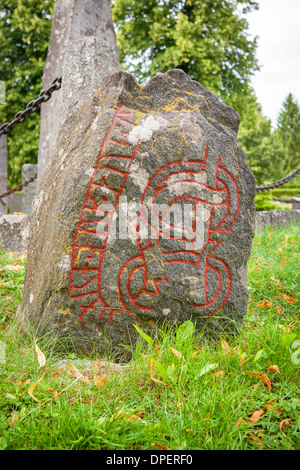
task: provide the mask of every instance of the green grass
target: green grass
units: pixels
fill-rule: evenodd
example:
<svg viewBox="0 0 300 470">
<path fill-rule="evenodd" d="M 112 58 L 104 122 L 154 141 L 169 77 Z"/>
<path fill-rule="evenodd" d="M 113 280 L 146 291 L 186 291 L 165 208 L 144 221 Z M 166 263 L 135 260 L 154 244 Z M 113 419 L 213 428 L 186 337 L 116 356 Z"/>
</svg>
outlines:
<svg viewBox="0 0 300 470">
<path fill-rule="evenodd" d="M 64 361 L 70 360 L 83 375 L 78 375 L 67 366 L 63 366 L 52 347 L 50 338 L 35 338 L 33 332 L 23 337 L 16 317 L 16 311 L 21 299 L 25 260 L 13 254 L 0 254 L 0 340 L 6 344 L 6 363 L 0 365 L 0 449 L 103 449 L 112 450 L 147 449 L 156 450 L 163 448 L 175 450 L 212 449 L 248 450 L 252 449 L 279 450 L 299 449 L 300 427 L 300 350 L 292 348 L 300 338 L 299 318 L 300 230 L 300 226 L 278 230 L 268 228 L 263 234 L 256 234 L 248 270 L 248 283 L 250 295 L 249 308 L 238 336 L 231 340 L 221 339 L 213 344 L 195 334 L 192 323 L 188 322 L 172 332 L 165 330 L 159 340 L 141 334 L 131 362 L 123 367 L 100 363 L 104 358 L 78 358 L 72 353 Z M 46 356 L 46 364 L 40 367 L 35 342 Z M 41 380 L 29 395 L 30 389 L 42 376 Z M 94 380 L 94 372 L 100 380 L 97 387 Z M 7 268 L 19 262 L 20 268 Z"/>
</svg>

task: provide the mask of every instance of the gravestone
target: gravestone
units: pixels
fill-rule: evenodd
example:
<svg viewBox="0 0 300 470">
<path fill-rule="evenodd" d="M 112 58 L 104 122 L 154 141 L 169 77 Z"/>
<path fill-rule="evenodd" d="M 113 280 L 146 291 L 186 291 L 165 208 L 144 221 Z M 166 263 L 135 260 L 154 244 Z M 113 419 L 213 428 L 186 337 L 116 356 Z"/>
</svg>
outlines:
<svg viewBox="0 0 300 470">
<path fill-rule="evenodd" d="M 30 183 L 26 186 L 23 187 L 22 192 L 22 214 L 30 214 L 33 201 L 35 197 L 37 190 L 37 181 L 36 179 Z M 22 167 L 22 183 L 23 183 L 34 177 L 37 172 L 37 165 L 31 164 L 24 164 Z"/>
<path fill-rule="evenodd" d="M 112 47 L 116 50 L 115 54 L 118 54 L 115 34 L 111 17 L 111 8 L 109 0 L 58 0 L 54 8 L 50 41 L 47 58 L 44 69 L 43 82 L 43 89 L 48 88 L 54 79 L 62 75 L 65 56 L 69 54 L 68 49 L 70 43 L 84 37 L 92 36 L 101 38 L 106 41 L 109 48 Z M 39 146 L 38 161 L 38 185 L 45 169 L 51 157 L 62 123 L 58 118 L 60 111 L 62 97 L 62 90 L 54 92 L 48 103 L 42 103 L 41 108 L 41 120 Z M 105 70 L 107 66 L 107 56 L 105 56 L 106 60 L 98 70 Z M 79 78 L 82 82 L 82 74 Z"/>
<path fill-rule="evenodd" d="M 0 194 L 3 194 L 7 192 L 7 136 L 3 134 L 0 138 Z M 7 198 L 4 198 L 0 199 L 0 215 L 4 215 L 7 214 Z"/>
<path fill-rule="evenodd" d="M 246 282 L 247 262 L 251 251 L 255 222 L 255 180 L 237 140 L 239 117 L 237 113 L 197 82 L 192 80 L 182 70 L 172 70 L 156 76 L 142 87 L 129 73 L 119 72 L 104 78 L 94 96 L 85 102 L 81 109 L 67 119 L 52 160 L 43 176 L 33 208 L 23 301 L 21 310 L 24 320 L 28 319 L 39 332 L 51 331 L 57 337 L 71 337 L 71 344 L 84 346 L 87 353 L 94 347 L 102 353 L 109 344 L 118 357 L 124 353 L 123 342 L 133 344 L 135 340 L 134 322 L 148 331 L 166 321 L 171 326 L 192 318 L 198 328 L 208 324 L 218 332 L 227 326 L 229 318 L 240 324 L 247 309 L 248 292 Z"/>
</svg>

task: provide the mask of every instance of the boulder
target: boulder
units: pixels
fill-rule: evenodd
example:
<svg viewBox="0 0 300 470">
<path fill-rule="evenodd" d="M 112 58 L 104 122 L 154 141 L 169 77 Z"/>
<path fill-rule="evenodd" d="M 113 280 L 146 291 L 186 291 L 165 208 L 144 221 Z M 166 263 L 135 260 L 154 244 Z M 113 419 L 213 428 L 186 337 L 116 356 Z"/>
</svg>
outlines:
<svg viewBox="0 0 300 470">
<path fill-rule="evenodd" d="M 109 348 L 118 358 L 127 353 L 124 344 L 134 344 L 136 337 L 134 323 L 148 331 L 167 322 L 171 327 L 191 318 L 199 329 L 208 324 L 216 333 L 229 324 L 240 325 L 247 308 L 248 293 L 246 279 L 247 263 L 251 250 L 255 227 L 255 180 L 237 140 L 239 115 L 196 81 L 191 80 L 183 71 L 176 69 L 156 76 L 144 86 L 140 86 L 131 74 L 118 72 L 104 78 L 95 94 L 66 120 L 52 160 L 44 174 L 32 209 L 30 238 L 23 299 L 21 313 L 40 333 L 49 332 L 59 338 L 69 338 L 70 343 L 88 353 L 94 348 L 101 353 Z"/>
</svg>

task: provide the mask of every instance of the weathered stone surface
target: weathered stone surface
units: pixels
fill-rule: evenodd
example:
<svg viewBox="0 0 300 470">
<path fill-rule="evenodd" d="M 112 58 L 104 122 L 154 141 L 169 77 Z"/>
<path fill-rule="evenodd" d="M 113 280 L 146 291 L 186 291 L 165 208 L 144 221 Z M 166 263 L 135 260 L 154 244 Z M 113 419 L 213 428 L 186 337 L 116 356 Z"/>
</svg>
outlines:
<svg viewBox="0 0 300 470">
<path fill-rule="evenodd" d="M 58 0 L 54 8 L 50 41 L 43 77 L 43 89 L 48 88 L 54 79 L 62 75 L 65 55 L 71 42 L 86 37 L 91 36 L 103 38 L 107 43 L 117 51 L 116 39 L 111 16 L 111 8 L 109 0 Z M 58 118 L 62 97 L 62 90 L 53 93 L 52 97 L 50 101 L 41 105 L 41 119 L 38 162 L 38 185 L 45 169 L 51 157 L 61 127 L 61 123 Z M 101 71 L 107 67 L 107 56 L 106 61 L 102 64 Z"/>
<path fill-rule="evenodd" d="M 25 252 L 27 248 L 29 235 L 29 229 L 30 223 L 29 218 L 25 215 L 4 215 L 0 217 L 0 251 L 11 251 L 16 253 Z"/>
<path fill-rule="evenodd" d="M 142 88 L 129 73 L 120 72 L 104 78 L 94 97 L 85 102 L 80 111 L 72 115 L 66 122 L 52 160 L 42 179 L 32 213 L 32 228 L 28 253 L 22 312 L 41 331 L 50 331 L 61 337 L 70 335 L 76 345 L 85 340 L 87 352 L 94 346 L 102 352 L 109 343 L 116 354 L 124 352 L 122 342 L 134 342 L 133 322 L 139 322 L 147 329 L 166 320 L 170 325 L 191 318 L 200 326 L 209 320 L 216 329 L 226 324 L 226 316 L 240 323 L 246 311 L 248 294 L 246 282 L 247 261 L 251 251 L 255 222 L 255 180 L 236 138 L 240 116 L 200 84 L 192 80 L 181 70 L 172 70 L 165 74 L 159 74 Z M 182 220 L 176 219 L 176 208 L 185 216 Z"/>
<path fill-rule="evenodd" d="M 295 224 L 300 223 L 300 210 L 278 210 L 276 211 L 258 211 L 256 214 L 256 229 L 258 232 L 262 232 L 266 226 L 277 227 L 281 226 L 282 227 L 287 226 L 291 224 Z"/>
<path fill-rule="evenodd" d="M 105 40 L 101 38 L 91 37 L 87 37 L 79 40 L 70 42 L 63 59 L 63 81 L 61 91 L 61 95 L 60 106 L 58 112 L 58 120 L 61 127 L 69 114 L 73 113 L 75 109 L 78 109 L 85 99 L 93 93 L 97 88 L 102 78 L 106 75 L 119 71 L 119 56 L 118 51 L 115 45 L 110 44 Z"/>
<path fill-rule="evenodd" d="M 0 138 L 0 194 L 3 194 L 7 192 L 7 136 L 3 134 Z M 4 198 L 0 199 L 0 215 L 5 215 L 7 212 L 7 198 Z"/>
<path fill-rule="evenodd" d="M 36 195 L 37 189 L 37 179 L 30 183 L 22 189 L 22 213 L 26 214 L 30 214 L 33 201 Z M 30 178 L 34 177 L 37 172 L 37 165 L 31 164 L 24 164 L 22 167 L 22 183 L 29 180 Z"/>
</svg>

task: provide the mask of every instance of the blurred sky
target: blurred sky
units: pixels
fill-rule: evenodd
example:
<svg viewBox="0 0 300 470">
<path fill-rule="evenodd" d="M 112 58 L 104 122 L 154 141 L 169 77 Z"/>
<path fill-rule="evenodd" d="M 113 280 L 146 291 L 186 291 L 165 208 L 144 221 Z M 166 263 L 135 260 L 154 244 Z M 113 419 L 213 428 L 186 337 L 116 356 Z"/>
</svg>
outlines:
<svg viewBox="0 0 300 470">
<path fill-rule="evenodd" d="M 262 105 L 264 115 L 271 119 L 274 126 L 283 101 L 290 91 L 300 103 L 300 0 L 257 0 L 260 7 L 258 11 L 247 14 L 247 19 L 249 23 L 249 30 L 252 36 L 259 35 L 258 44 L 257 55 L 261 70 L 252 78 L 252 83 L 259 101 Z"/>
</svg>

